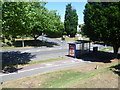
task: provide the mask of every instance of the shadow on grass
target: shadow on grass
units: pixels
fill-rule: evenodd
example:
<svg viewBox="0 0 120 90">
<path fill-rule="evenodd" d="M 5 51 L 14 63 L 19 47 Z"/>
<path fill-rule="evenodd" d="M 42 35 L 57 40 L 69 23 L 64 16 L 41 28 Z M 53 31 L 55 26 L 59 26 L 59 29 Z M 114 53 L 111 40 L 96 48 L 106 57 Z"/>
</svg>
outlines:
<svg viewBox="0 0 120 90">
<path fill-rule="evenodd" d="M 111 69 L 116 75 L 117 73 L 120 77 L 120 64 L 113 66 L 110 67 L 110 71 Z"/>
<path fill-rule="evenodd" d="M 76 58 L 78 59 L 82 59 L 84 61 L 99 62 L 108 63 L 112 62 L 111 61 L 111 60 L 116 58 L 114 53 L 107 52 L 99 51 L 95 52 L 89 51 L 91 52 L 82 53 L 79 51 L 77 51 Z M 120 56 L 120 54 L 118 58 L 119 60 Z M 67 56 L 68 56 L 68 55 L 67 54 Z"/>
<path fill-rule="evenodd" d="M 22 64 L 26 64 L 31 61 L 30 59 L 35 57 L 35 55 L 31 55 L 31 53 L 22 53 L 19 51 L 13 51 L 9 52 L 1 52 L 2 56 L 2 71 L 3 69 L 5 73 L 8 72 L 10 73 L 15 72 L 21 69 L 23 68 L 18 68 L 17 66 Z"/>
<path fill-rule="evenodd" d="M 44 46 L 49 47 L 53 47 L 53 46 L 58 44 L 51 42 L 44 42 L 46 41 L 43 42 L 39 40 L 34 41 L 36 40 L 24 40 L 25 47 L 26 46 L 30 46 L 37 47 Z M 22 40 L 18 40 L 20 41 L 15 41 L 13 44 L 13 46 L 18 47 L 22 47 Z"/>
<path fill-rule="evenodd" d="M 105 46 L 111 46 L 112 48 L 112 45 L 111 44 L 107 44 L 100 42 L 94 42 L 94 44 L 105 45 L 103 46 L 107 45 Z"/>
<path fill-rule="evenodd" d="M 77 42 L 81 42 L 81 41 L 85 42 L 89 42 L 89 40 L 76 40 Z"/>
<path fill-rule="evenodd" d="M 111 44 L 106 44 L 102 42 L 93 42 L 93 44 L 96 44 L 106 46 L 104 45 L 109 46 L 113 47 L 112 46 Z M 82 41 L 87 42 L 89 42 L 89 40 L 75 40 L 78 42 Z"/>
</svg>

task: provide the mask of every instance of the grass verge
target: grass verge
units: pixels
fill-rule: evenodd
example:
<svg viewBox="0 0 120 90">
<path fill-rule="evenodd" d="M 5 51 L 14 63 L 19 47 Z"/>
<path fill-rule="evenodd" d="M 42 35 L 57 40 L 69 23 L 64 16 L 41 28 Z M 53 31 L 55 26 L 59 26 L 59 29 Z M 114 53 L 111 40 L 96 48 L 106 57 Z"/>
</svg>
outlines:
<svg viewBox="0 0 120 90">
<path fill-rule="evenodd" d="M 31 46 L 21 47 L 8 46 L 6 47 L 0 47 L 0 49 L 6 50 L 9 49 L 18 49 L 29 48 L 33 48 Z"/>
<path fill-rule="evenodd" d="M 60 58 L 55 58 L 43 60 L 31 61 L 26 64 L 17 65 L 19 66 L 17 67 L 29 66 L 29 65 L 38 64 L 50 62 L 55 61 L 69 59 L 66 57 L 58 57 Z"/>
<path fill-rule="evenodd" d="M 47 82 L 43 84 L 43 87 L 60 88 L 64 88 L 68 87 L 68 88 L 74 84 L 75 83 L 79 82 L 80 80 L 84 80 L 84 79 L 97 75 L 95 74 L 99 74 L 109 71 L 109 68 L 112 66 L 108 67 L 107 67 L 93 72 L 85 74 L 80 72 L 68 71 L 64 71 L 62 76 L 56 77 L 55 78 L 50 80 L 51 81 L 47 81 Z M 116 65 L 111 65 L 114 66 Z"/>
<path fill-rule="evenodd" d="M 65 37 L 65 41 L 69 43 L 71 43 L 76 42 L 76 40 L 78 39 L 74 38 Z"/>
<path fill-rule="evenodd" d="M 114 49 L 112 47 L 108 47 L 106 48 L 98 50 L 101 51 L 107 51 L 105 52 L 109 51 L 112 51 Z"/>
</svg>

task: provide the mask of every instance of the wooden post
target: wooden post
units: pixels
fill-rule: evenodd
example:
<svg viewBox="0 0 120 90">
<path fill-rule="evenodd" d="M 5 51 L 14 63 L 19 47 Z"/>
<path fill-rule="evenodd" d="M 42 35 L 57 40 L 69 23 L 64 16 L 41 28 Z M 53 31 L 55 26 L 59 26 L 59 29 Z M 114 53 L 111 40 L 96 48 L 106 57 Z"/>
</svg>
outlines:
<svg viewBox="0 0 120 90">
<path fill-rule="evenodd" d="M 96 65 L 95 69 L 99 69 L 97 68 L 100 66 Z"/>
</svg>

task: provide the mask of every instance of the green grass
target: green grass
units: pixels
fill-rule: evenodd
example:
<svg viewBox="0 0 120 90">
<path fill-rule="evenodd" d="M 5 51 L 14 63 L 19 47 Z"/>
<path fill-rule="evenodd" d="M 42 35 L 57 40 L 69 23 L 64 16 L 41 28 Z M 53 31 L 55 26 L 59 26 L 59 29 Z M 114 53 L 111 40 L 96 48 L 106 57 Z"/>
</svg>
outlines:
<svg viewBox="0 0 120 90">
<path fill-rule="evenodd" d="M 68 59 L 64 57 L 63 58 L 61 57 L 59 58 L 55 58 L 44 60 L 39 61 L 41 60 L 38 61 L 32 61 L 28 63 L 30 64 L 37 64 L 41 63 L 50 62 L 54 61 Z"/>
<path fill-rule="evenodd" d="M 73 80 L 79 76 L 84 74 L 80 72 L 76 72 L 76 74 L 74 71 L 68 70 L 64 70 L 62 71 L 57 72 L 55 73 L 59 73 L 54 76 L 49 78 L 47 82 L 43 83 L 42 87 L 48 87 L 55 88 L 59 88 L 60 86 L 60 89 L 63 85 L 67 85 L 65 84 Z M 46 75 L 47 75 L 47 74 L 46 73 Z"/>
<path fill-rule="evenodd" d="M 55 58 L 43 60 L 33 61 L 31 61 L 26 64 L 23 64 L 17 66 L 19 67 L 24 66 L 28 65 L 27 66 L 29 65 L 38 64 L 49 62 L 61 60 L 68 59 L 65 57 L 58 57 L 60 58 Z"/>
<path fill-rule="evenodd" d="M 30 37 L 25 37 L 25 39 L 24 39 L 24 45 L 25 47 L 41 47 L 41 46 L 52 47 L 58 44 L 53 43 L 50 43 L 50 42 L 43 42 L 43 41 L 37 40 L 36 41 L 33 38 Z M 11 48 L 16 48 L 16 47 L 24 48 L 22 47 L 22 39 L 21 38 L 20 39 L 15 39 L 15 42 L 11 42 L 11 45 L 5 47 L 1 47 L 2 49 L 11 49 Z M 2 45 L 7 45 L 6 43 L 2 43 Z M 12 46 L 11 46 L 12 45 Z"/>
<path fill-rule="evenodd" d="M 32 48 L 30 46 L 24 47 L 16 47 L 12 46 L 9 46 L 5 47 L 0 47 L 0 49 L 6 50 L 7 49 L 17 49 L 28 48 Z"/>
<path fill-rule="evenodd" d="M 38 40 L 34 41 L 36 40 L 24 40 L 24 42 L 25 46 L 38 47 L 45 46 L 49 47 L 53 47 L 54 45 L 58 45 L 57 44 L 46 42 L 45 42 Z M 22 40 L 18 40 L 14 42 L 13 45 L 16 47 L 22 47 Z"/>
<path fill-rule="evenodd" d="M 46 42 L 43 42 L 39 40 L 36 41 L 32 40 L 24 40 L 24 42 L 25 46 L 23 48 L 22 45 L 22 40 L 18 40 L 14 42 L 13 45 L 13 46 L 0 47 L 0 49 L 19 49 L 24 48 L 37 47 L 43 47 L 41 46 L 50 47 L 56 46 L 58 45 Z"/>
<path fill-rule="evenodd" d="M 25 87 L 23 88 L 27 87 L 28 89 L 28 85 L 33 85 L 33 88 L 36 88 L 34 87 L 39 88 L 68 88 L 80 83 L 81 82 L 85 80 L 87 81 L 88 78 L 91 78 L 96 75 L 109 72 L 111 67 L 118 65 L 119 64 L 115 64 L 113 65 L 108 67 L 93 71 L 94 72 L 86 73 L 75 71 L 75 69 L 70 69 L 50 72 L 49 73 L 41 74 L 33 76 L 23 78 L 18 80 L 14 80 L 9 82 L 4 83 L 3 85 L 4 89 L 6 87 L 10 88 L 8 87 L 15 87 L 13 88 L 18 87 L 20 88 L 23 87 L 21 88 Z M 32 83 L 34 84 L 31 84 Z"/>
<path fill-rule="evenodd" d="M 97 74 L 103 73 L 108 71 L 108 68 L 106 68 L 93 72 L 86 74 L 82 74 L 84 75 L 78 76 L 79 77 L 72 79 L 74 80 L 68 81 L 70 82 L 66 84 L 62 87 L 67 87 L 71 85 L 80 81 L 81 80 L 86 79 L 93 76 Z"/>
<path fill-rule="evenodd" d="M 114 49 L 111 47 L 106 47 L 108 48 L 101 49 L 98 51 L 112 51 Z"/>
<path fill-rule="evenodd" d="M 68 87 L 75 83 L 79 82 L 79 81 L 93 76 L 97 74 L 103 73 L 109 71 L 109 70 L 111 66 L 109 67 L 107 67 L 93 72 L 85 74 L 80 72 L 75 72 L 70 70 L 66 70 L 62 71 L 62 74 L 58 75 L 56 76 L 58 77 L 50 77 L 52 78 L 47 80 L 49 81 L 44 82 L 42 86 L 43 87 L 59 88 L 63 88 Z M 114 66 L 116 65 L 111 65 Z M 46 73 L 45 75 L 47 75 Z"/>
<path fill-rule="evenodd" d="M 75 42 L 77 40 L 74 38 L 65 37 L 65 41 L 68 42 Z"/>
</svg>

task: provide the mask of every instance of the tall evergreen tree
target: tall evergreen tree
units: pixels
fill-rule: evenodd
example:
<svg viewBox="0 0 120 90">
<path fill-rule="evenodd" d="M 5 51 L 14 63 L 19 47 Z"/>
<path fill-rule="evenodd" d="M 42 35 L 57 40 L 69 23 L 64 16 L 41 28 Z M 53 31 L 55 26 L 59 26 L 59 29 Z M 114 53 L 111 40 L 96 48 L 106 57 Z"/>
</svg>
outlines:
<svg viewBox="0 0 120 90">
<path fill-rule="evenodd" d="M 77 31 L 78 20 L 78 16 L 75 9 L 72 8 L 71 3 L 67 5 L 66 8 L 65 16 L 64 25 L 65 30 L 68 36 L 69 35 L 71 36 L 69 37 L 74 37 Z"/>
</svg>

